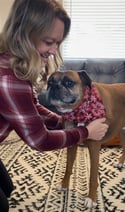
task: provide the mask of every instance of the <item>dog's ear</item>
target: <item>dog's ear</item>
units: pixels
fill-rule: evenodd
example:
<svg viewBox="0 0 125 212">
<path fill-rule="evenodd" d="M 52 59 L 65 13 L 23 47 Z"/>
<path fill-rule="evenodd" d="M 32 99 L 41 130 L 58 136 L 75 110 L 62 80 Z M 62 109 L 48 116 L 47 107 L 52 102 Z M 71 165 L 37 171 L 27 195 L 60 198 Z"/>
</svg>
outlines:
<svg viewBox="0 0 125 212">
<path fill-rule="evenodd" d="M 92 85 L 92 80 L 90 78 L 87 74 L 85 70 L 79 70 L 78 73 L 83 84 L 84 85 L 88 86 L 90 89 Z"/>
</svg>

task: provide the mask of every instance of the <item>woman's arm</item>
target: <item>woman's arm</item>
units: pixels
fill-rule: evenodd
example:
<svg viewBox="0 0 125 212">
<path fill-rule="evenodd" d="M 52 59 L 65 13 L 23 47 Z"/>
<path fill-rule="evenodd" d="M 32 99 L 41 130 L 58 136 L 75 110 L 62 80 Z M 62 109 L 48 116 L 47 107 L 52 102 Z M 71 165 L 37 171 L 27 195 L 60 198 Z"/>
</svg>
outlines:
<svg viewBox="0 0 125 212">
<path fill-rule="evenodd" d="M 11 128 L 15 130 L 20 137 L 30 146 L 35 149 L 41 151 L 46 150 L 44 151 L 58 149 L 73 145 L 73 144 L 77 144 L 81 138 L 86 139 L 88 135 L 88 131 L 87 128 L 83 127 L 77 127 L 71 130 L 48 130 L 45 125 L 44 123 L 44 119 L 39 113 L 36 107 L 34 102 L 32 88 L 28 82 L 22 81 L 17 79 L 13 76 L 9 75 L 4 75 L 6 76 L 1 76 L 0 83 L 0 94 L 1 98 L 0 105 L 0 113 L 3 118 L 6 122 L 10 124 Z"/>
</svg>

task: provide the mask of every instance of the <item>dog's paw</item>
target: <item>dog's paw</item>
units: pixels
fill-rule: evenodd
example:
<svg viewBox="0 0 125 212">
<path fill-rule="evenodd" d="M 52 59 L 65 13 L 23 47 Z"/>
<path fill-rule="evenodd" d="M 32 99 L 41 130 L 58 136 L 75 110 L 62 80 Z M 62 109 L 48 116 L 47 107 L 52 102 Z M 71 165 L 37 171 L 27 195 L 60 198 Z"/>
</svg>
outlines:
<svg viewBox="0 0 125 212">
<path fill-rule="evenodd" d="M 66 190 L 68 189 L 61 186 L 63 185 L 59 184 L 56 186 L 56 190 L 60 192 L 63 191 L 68 191 Z"/>
<path fill-rule="evenodd" d="M 117 162 L 115 163 L 114 164 L 114 168 L 122 169 L 124 166 L 122 163 Z"/>
<path fill-rule="evenodd" d="M 97 203 L 93 201 L 92 200 L 91 198 L 87 197 L 86 198 L 84 202 L 84 206 L 87 208 L 92 209 L 90 208 L 95 208 L 97 205 Z"/>
</svg>

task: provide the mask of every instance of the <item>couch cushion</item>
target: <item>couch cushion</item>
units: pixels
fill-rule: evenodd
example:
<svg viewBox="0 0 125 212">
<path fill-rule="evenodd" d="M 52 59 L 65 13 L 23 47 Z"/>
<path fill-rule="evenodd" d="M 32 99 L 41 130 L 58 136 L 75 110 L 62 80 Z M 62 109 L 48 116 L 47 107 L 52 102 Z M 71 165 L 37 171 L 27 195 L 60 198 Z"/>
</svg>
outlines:
<svg viewBox="0 0 125 212">
<path fill-rule="evenodd" d="M 85 60 L 83 59 L 79 59 L 75 60 L 69 59 L 71 60 L 65 60 L 63 65 L 61 69 L 61 70 L 65 70 L 63 71 L 68 70 L 81 70 L 85 69 L 86 58 Z"/>
<path fill-rule="evenodd" d="M 88 74 L 93 81 L 107 83 L 120 83 L 125 82 L 125 67 L 124 60 L 118 59 L 88 59 L 86 62 L 85 68 Z"/>
</svg>

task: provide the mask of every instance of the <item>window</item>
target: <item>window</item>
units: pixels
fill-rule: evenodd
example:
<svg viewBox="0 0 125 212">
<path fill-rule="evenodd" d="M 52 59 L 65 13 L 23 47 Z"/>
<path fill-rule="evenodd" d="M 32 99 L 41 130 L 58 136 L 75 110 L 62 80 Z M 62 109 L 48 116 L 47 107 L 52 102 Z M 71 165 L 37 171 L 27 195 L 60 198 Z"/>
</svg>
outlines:
<svg viewBox="0 0 125 212">
<path fill-rule="evenodd" d="M 64 7 L 67 11 L 71 18 L 71 27 L 70 34 L 64 42 L 62 46 L 62 52 L 63 58 L 125 58 L 125 0 L 63 0 Z"/>
</svg>

